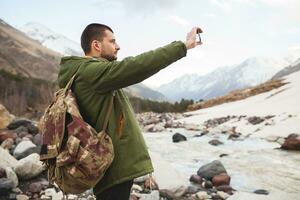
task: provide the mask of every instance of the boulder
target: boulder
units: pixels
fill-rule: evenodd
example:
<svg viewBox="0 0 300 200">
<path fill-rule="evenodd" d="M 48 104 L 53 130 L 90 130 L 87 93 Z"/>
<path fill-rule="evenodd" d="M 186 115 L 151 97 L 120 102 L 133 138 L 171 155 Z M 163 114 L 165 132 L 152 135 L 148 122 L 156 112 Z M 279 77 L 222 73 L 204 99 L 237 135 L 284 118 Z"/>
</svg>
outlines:
<svg viewBox="0 0 300 200">
<path fill-rule="evenodd" d="M 195 131 L 199 131 L 200 129 L 200 127 L 196 124 L 184 124 L 183 127 L 188 130 Z"/>
<path fill-rule="evenodd" d="M 266 190 L 262 189 L 259 189 L 254 191 L 255 194 L 267 195 L 270 193 Z"/>
<path fill-rule="evenodd" d="M 8 138 L 1 143 L 1 147 L 4 149 L 9 150 L 13 147 L 14 141 L 12 138 Z"/>
<path fill-rule="evenodd" d="M 189 181 L 194 183 L 199 184 L 201 185 L 202 183 L 202 177 L 197 175 L 198 174 L 195 174 L 191 175 L 191 176 L 189 180 Z"/>
<path fill-rule="evenodd" d="M 16 196 L 16 200 L 29 200 L 29 197 L 27 195 L 23 194 L 19 194 L 17 195 Z"/>
<path fill-rule="evenodd" d="M 155 190 L 153 191 L 149 194 L 135 194 L 138 198 L 139 196 L 139 200 L 158 200 L 160 198 L 159 193 L 159 191 Z"/>
<path fill-rule="evenodd" d="M 201 191 L 197 193 L 196 192 L 195 197 L 200 200 L 204 200 L 209 199 L 209 196 L 206 191 Z"/>
<path fill-rule="evenodd" d="M 205 165 L 201 166 L 197 172 L 197 174 L 203 178 L 207 179 L 208 180 L 212 180 L 213 177 L 222 173 L 227 173 L 226 170 L 222 164 L 219 160 L 216 160 L 212 162 Z"/>
<path fill-rule="evenodd" d="M 0 178 L 6 178 L 7 176 L 6 177 L 6 172 L 4 168 L 0 168 Z"/>
<path fill-rule="evenodd" d="M 7 127 L 7 128 L 12 130 L 15 129 L 16 129 L 22 126 L 27 128 L 28 132 L 35 135 L 36 134 L 40 131 L 39 130 L 34 124 L 32 121 L 25 119 L 16 119 L 12 121 Z"/>
<path fill-rule="evenodd" d="M 287 138 L 286 137 L 284 142 L 281 147 L 281 148 L 287 150 L 300 150 L 300 135 L 298 134 L 292 133 L 294 134 L 290 134 Z"/>
<path fill-rule="evenodd" d="M 11 190 L 14 186 L 13 181 L 7 178 L 0 178 L 0 196 L 3 195 L 7 195 Z"/>
<path fill-rule="evenodd" d="M 19 183 L 18 178 L 16 174 L 11 167 L 6 167 L 5 169 L 7 176 L 8 179 L 12 180 L 13 184 L 13 186 L 14 188 L 18 186 Z"/>
<path fill-rule="evenodd" d="M 148 189 L 157 190 L 159 189 L 158 185 L 153 177 L 149 177 L 145 180 L 144 185 L 144 189 Z"/>
<path fill-rule="evenodd" d="M 233 189 L 231 186 L 227 185 L 219 185 L 221 186 L 217 186 L 216 188 L 218 191 L 222 191 L 230 194 L 232 193 Z"/>
<path fill-rule="evenodd" d="M 248 120 L 249 123 L 253 125 L 259 124 L 260 123 L 264 121 L 265 119 L 260 117 L 254 116 L 253 117 L 249 117 Z"/>
<path fill-rule="evenodd" d="M 172 189 L 167 189 L 159 190 L 160 196 L 161 197 L 168 199 L 181 199 L 183 195 L 185 195 L 187 192 L 188 188 L 184 186 L 180 186 L 180 187 Z"/>
<path fill-rule="evenodd" d="M 213 177 L 212 181 L 213 185 L 217 187 L 217 186 L 224 185 L 230 185 L 230 179 L 231 179 L 229 175 L 227 174 L 226 174 L 222 173 L 224 174 L 220 174 Z"/>
<path fill-rule="evenodd" d="M 187 139 L 185 136 L 179 133 L 175 133 L 172 137 L 173 142 L 176 143 L 184 141 L 188 140 Z"/>
<path fill-rule="evenodd" d="M 210 140 L 208 143 L 214 146 L 217 146 L 222 144 L 224 143 L 216 139 L 212 139 L 214 140 Z"/>
<path fill-rule="evenodd" d="M 223 200 L 227 199 L 230 195 L 222 191 L 218 191 L 217 194 L 222 200 Z"/>
<path fill-rule="evenodd" d="M 32 154 L 18 161 L 17 164 L 14 169 L 19 178 L 26 180 L 37 176 L 43 171 L 44 171 L 45 167 L 40 160 L 40 158 L 39 154 L 35 153 Z"/>
<path fill-rule="evenodd" d="M 16 147 L 13 154 L 15 158 L 20 159 L 24 158 L 33 153 L 38 153 L 36 148 L 37 146 L 30 141 L 21 141 Z"/>
<path fill-rule="evenodd" d="M 43 185 L 39 182 L 34 182 L 30 184 L 28 189 L 30 189 L 28 190 L 32 193 L 40 193 L 42 191 Z"/>
<path fill-rule="evenodd" d="M 147 125 L 143 128 L 145 132 L 161 132 L 165 130 L 163 123 L 160 123 L 156 124 L 151 124 Z"/>
<path fill-rule="evenodd" d="M 18 138 L 17 137 L 17 135 L 14 131 L 8 130 L 0 130 L 0 143 L 4 141 L 9 138 L 14 139 Z"/>
<path fill-rule="evenodd" d="M 7 167 L 12 167 L 16 166 L 16 165 L 18 162 L 9 152 L 1 147 L 0 148 L 0 168 L 4 168 L 5 169 Z"/>
</svg>

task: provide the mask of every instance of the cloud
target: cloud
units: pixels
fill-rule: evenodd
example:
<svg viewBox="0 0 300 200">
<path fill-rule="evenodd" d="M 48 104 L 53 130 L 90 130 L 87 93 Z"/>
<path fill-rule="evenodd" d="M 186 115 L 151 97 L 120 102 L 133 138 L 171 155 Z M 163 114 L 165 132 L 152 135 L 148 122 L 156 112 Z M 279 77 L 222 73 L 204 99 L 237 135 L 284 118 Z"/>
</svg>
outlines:
<svg viewBox="0 0 300 200">
<path fill-rule="evenodd" d="M 226 0 L 228 1 L 224 0 L 210 0 L 211 3 L 215 6 L 222 10 L 222 11 L 226 13 L 230 13 L 232 10 L 232 6 L 230 5 L 230 1 Z"/>
<path fill-rule="evenodd" d="M 96 4 L 103 6 L 103 4 L 107 4 L 107 2 L 113 3 L 117 5 L 121 5 L 124 9 L 127 14 L 132 15 L 136 15 L 149 16 L 154 13 L 158 11 L 163 10 L 170 9 L 174 7 L 178 4 L 184 1 L 182 0 L 112 0 L 108 1 L 100 0 L 96 0 Z"/>
<path fill-rule="evenodd" d="M 296 22 L 300 22 L 300 1 L 298 0 L 258 0 L 257 1 L 271 8 L 273 8 L 275 9 L 279 12 L 280 18 L 291 20 L 295 21 Z"/>
<path fill-rule="evenodd" d="M 217 15 L 212 13 L 208 13 L 203 15 L 206 17 L 211 18 L 216 18 L 217 16 Z"/>
<path fill-rule="evenodd" d="M 186 28 L 191 26 L 191 23 L 188 21 L 178 16 L 174 15 L 171 15 L 166 18 L 167 20 L 183 27 Z"/>
</svg>

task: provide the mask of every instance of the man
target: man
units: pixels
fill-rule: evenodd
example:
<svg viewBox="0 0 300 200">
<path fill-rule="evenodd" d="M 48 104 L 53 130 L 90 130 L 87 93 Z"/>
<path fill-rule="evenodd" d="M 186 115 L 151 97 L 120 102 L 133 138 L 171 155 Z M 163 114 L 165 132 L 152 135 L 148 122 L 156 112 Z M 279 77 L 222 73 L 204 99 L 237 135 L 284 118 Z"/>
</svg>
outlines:
<svg viewBox="0 0 300 200">
<path fill-rule="evenodd" d="M 133 179 L 153 172 L 153 168 L 144 139 L 134 115 L 133 110 L 127 97 L 122 90 L 123 88 L 142 81 L 186 55 L 187 50 L 195 47 L 202 43 L 196 41 L 196 35 L 197 31 L 202 32 L 200 28 L 195 27 L 187 35 L 186 42 L 177 41 L 165 46 L 152 51 L 147 52 L 137 56 L 125 58 L 121 61 L 117 61 L 117 54 L 120 48 L 115 39 L 112 29 L 106 25 L 93 23 L 87 26 L 83 32 L 81 38 L 81 45 L 86 57 L 81 57 L 71 56 L 62 58 L 59 72 L 58 81 L 61 88 L 65 86 L 72 76 L 76 73 L 78 74 L 72 89 L 75 94 L 80 111 L 85 121 L 94 127 L 97 131 L 101 130 L 111 96 L 114 90 L 114 98 L 112 111 L 109 120 L 108 131 L 113 143 L 115 156 L 113 162 L 103 177 L 95 187 L 94 192 L 98 200 L 128 200 Z"/>
</svg>

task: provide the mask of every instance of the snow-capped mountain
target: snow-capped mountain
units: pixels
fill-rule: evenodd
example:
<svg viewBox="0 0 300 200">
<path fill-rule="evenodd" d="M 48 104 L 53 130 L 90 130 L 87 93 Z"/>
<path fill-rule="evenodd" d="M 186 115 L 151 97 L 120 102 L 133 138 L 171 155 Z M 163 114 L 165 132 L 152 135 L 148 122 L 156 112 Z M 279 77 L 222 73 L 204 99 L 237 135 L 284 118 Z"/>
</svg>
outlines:
<svg viewBox="0 0 300 200">
<path fill-rule="evenodd" d="M 159 87 L 158 90 L 170 99 L 174 101 L 180 100 L 181 98 L 198 100 L 211 98 L 222 95 L 230 91 L 256 85 L 261 83 L 271 78 L 276 73 L 282 69 L 287 66 L 292 62 L 294 62 L 296 57 L 287 59 L 286 58 L 280 59 L 271 58 L 263 57 L 254 57 L 248 59 L 241 63 L 237 65 L 218 68 L 210 73 L 202 76 L 194 74 L 190 75 L 184 75 L 178 78 L 167 84 L 165 84 Z M 300 57 L 300 53 L 298 57 Z"/>
<path fill-rule="evenodd" d="M 83 51 L 82 51 L 80 46 L 79 43 L 73 41 L 69 39 L 63 35 L 56 33 L 43 25 L 36 23 L 30 22 L 25 25 L 19 29 L 25 33 L 28 36 L 33 39 L 38 41 L 44 46 L 55 51 L 60 53 L 64 55 L 83 55 Z"/>
</svg>

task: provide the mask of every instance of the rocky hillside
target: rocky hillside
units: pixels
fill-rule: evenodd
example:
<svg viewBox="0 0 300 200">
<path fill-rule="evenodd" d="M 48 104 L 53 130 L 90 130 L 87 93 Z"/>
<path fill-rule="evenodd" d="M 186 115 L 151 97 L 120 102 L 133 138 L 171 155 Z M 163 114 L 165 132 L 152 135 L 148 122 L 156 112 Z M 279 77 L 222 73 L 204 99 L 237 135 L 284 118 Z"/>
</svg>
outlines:
<svg viewBox="0 0 300 200">
<path fill-rule="evenodd" d="M 33 113 L 37 112 L 40 108 L 49 103 L 51 98 L 54 86 L 53 83 L 57 76 L 59 59 L 61 55 L 40 45 L 37 41 L 31 39 L 24 34 L 0 19 L 0 102 L 12 113 L 18 115 L 23 115 L 29 112 Z"/>
<path fill-rule="evenodd" d="M 195 104 L 188 106 L 188 111 L 191 111 L 210 107 L 218 105 L 225 103 L 241 100 L 261 93 L 267 92 L 274 89 L 278 88 L 286 84 L 285 80 L 279 79 L 281 80 L 271 80 L 253 87 L 251 87 L 244 89 L 239 90 L 235 90 L 225 95 L 207 100 L 199 102 Z"/>
<path fill-rule="evenodd" d="M 298 60 L 289 66 L 281 70 L 272 77 L 272 79 L 278 79 L 288 75 L 295 72 L 300 71 L 300 57 Z"/>
</svg>

